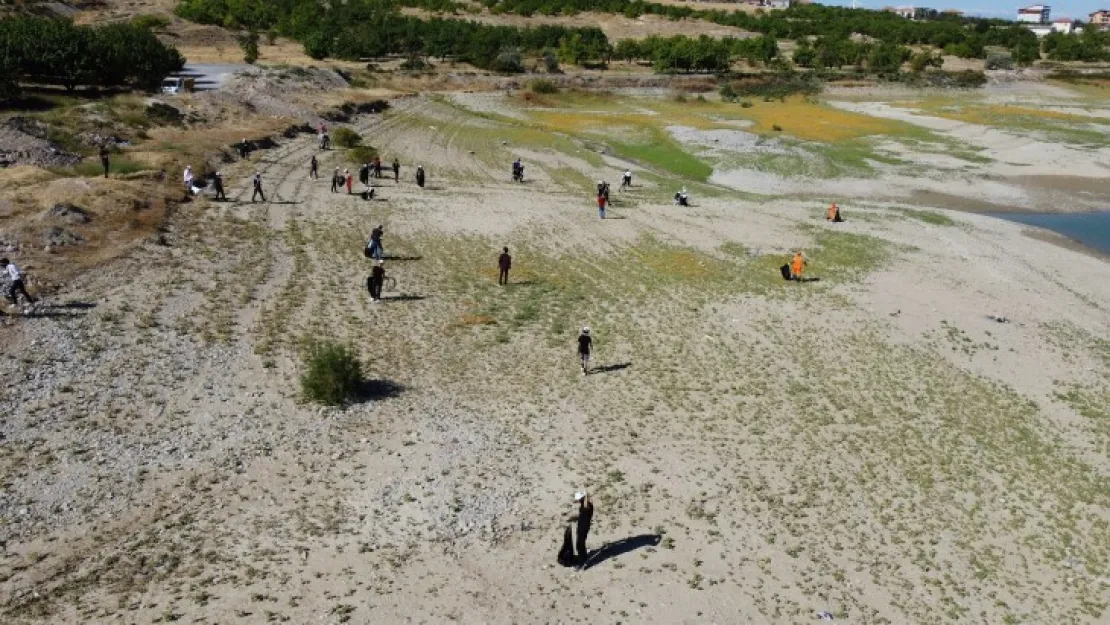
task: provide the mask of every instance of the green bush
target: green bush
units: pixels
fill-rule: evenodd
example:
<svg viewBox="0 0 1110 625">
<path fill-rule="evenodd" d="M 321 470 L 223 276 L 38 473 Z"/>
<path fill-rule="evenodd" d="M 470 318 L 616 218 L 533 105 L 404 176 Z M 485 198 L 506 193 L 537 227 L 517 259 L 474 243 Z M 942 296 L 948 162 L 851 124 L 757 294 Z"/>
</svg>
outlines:
<svg viewBox="0 0 1110 625">
<path fill-rule="evenodd" d="M 350 403 L 358 398 L 363 382 L 363 373 L 362 364 L 353 348 L 331 342 L 324 342 L 311 346 L 307 355 L 304 372 L 300 381 L 303 396 L 306 400 L 332 406 L 342 406 Z"/>
<path fill-rule="evenodd" d="M 380 154 L 378 150 L 372 146 L 368 145 L 359 145 L 348 150 L 347 155 L 349 161 L 357 165 L 368 163 Z"/>
<path fill-rule="evenodd" d="M 560 73 L 561 71 L 558 59 L 554 51 L 550 49 L 545 49 L 542 57 L 546 73 Z"/>
<path fill-rule="evenodd" d="M 344 148 L 354 148 L 360 146 L 363 139 L 356 131 L 346 127 L 338 127 L 332 133 L 331 138 L 333 143 L 338 146 Z"/>
<path fill-rule="evenodd" d="M 996 53 L 990 53 L 985 62 L 985 69 L 990 70 L 1012 70 L 1014 65 L 1013 60 L 1010 54 Z"/>
<path fill-rule="evenodd" d="M 244 54 L 244 62 L 248 64 L 253 64 L 259 59 L 259 35 L 256 31 L 251 31 L 246 34 L 237 37 L 237 41 Z"/>
<path fill-rule="evenodd" d="M 166 29 L 170 24 L 170 19 L 164 15 L 148 14 L 143 14 L 135 17 L 131 20 L 131 24 L 140 28 L 145 28 L 154 31 Z"/>
<path fill-rule="evenodd" d="M 525 70 L 523 63 L 522 56 L 519 50 L 515 48 L 505 48 L 500 51 L 491 64 L 489 69 L 495 72 L 502 73 L 523 73 Z"/>
<path fill-rule="evenodd" d="M 733 102 L 737 100 L 739 96 L 736 90 L 731 83 L 724 83 L 719 89 L 719 94 L 722 100 L 726 102 Z"/>
<path fill-rule="evenodd" d="M 533 80 L 529 85 L 530 91 L 537 94 L 556 94 L 559 90 L 558 84 L 551 80 L 542 78 Z"/>
</svg>

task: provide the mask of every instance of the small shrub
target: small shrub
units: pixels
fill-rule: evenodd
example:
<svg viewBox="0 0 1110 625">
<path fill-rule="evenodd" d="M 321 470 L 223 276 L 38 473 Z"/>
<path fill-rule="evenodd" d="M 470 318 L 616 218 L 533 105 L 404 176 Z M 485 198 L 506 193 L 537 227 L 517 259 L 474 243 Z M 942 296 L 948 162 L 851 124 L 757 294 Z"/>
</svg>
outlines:
<svg viewBox="0 0 1110 625">
<path fill-rule="evenodd" d="M 400 64 L 400 69 L 406 71 L 426 71 L 432 69 L 433 65 L 422 58 L 418 56 L 410 56 Z"/>
<path fill-rule="evenodd" d="M 349 161 L 357 165 L 368 163 L 380 154 L 377 149 L 369 145 L 360 145 L 348 150 L 347 155 Z"/>
<path fill-rule="evenodd" d="M 134 17 L 131 21 L 132 24 L 140 28 L 145 28 L 154 31 L 166 29 L 170 24 L 170 20 L 167 16 L 152 14 L 145 14 Z"/>
<path fill-rule="evenodd" d="M 248 64 L 253 64 L 259 59 L 259 36 L 257 32 L 252 31 L 236 38 L 244 54 L 244 62 Z"/>
<path fill-rule="evenodd" d="M 331 342 L 325 342 L 311 346 L 305 362 L 306 369 L 301 378 L 301 388 L 305 400 L 332 406 L 341 406 L 349 403 L 358 397 L 363 381 L 362 363 L 352 348 Z"/>
<path fill-rule="evenodd" d="M 752 108 L 754 105 L 751 101 L 747 100 L 745 100 L 740 103 L 741 108 Z"/>
<path fill-rule="evenodd" d="M 495 72 L 502 73 L 522 73 L 525 71 L 521 54 L 519 50 L 515 48 L 505 48 L 495 58 L 490 65 L 490 69 Z"/>
<path fill-rule="evenodd" d="M 545 69 L 547 73 L 561 73 L 561 71 L 557 57 L 553 50 L 548 49 L 543 52 L 543 61 Z"/>
<path fill-rule="evenodd" d="M 686 103 L 688 100 L 687 96 L 681 92 L 674 92 L 671 97 L 672 101 L 679 103 Z"/>
<path fill-rule="evenodd" d="M 1013 69 L 1014 65 L 1011 55 L 1004 53 L 992 53 L 987 56 L 985 63 L 985 69 L 990 70 L 1009 70 Z"/>
<path fill-rule="evenodd" d="M 362 141 L 362 137 L 355 131 L 346 127 L 338 127 L 332 133 L 331 138 L 335 145 L 344 148 L 355 148 L 361 145 Z"/>
<path fill-rule="evenodd" d="M 720 87 L 719 94 L 722 100 L 726 102 L 733 102 L 737 100 L 739 96 L 736 90 L 731 83 L 726 83 Z"/>
<path fill-rule="evenodd" d="M 781 126 L 775 124 L 773 125 L 772 126 L 772 130 L 775 132 L 780 132 L 783 130 Z"/>
<path fill-rule="evenodd" d="M 542 78 L 531 81 L 529 88 L 531 92 L 538 94 L 556 94 L 559 90 L 558 85 L 552 80 Z"/>
</svg>

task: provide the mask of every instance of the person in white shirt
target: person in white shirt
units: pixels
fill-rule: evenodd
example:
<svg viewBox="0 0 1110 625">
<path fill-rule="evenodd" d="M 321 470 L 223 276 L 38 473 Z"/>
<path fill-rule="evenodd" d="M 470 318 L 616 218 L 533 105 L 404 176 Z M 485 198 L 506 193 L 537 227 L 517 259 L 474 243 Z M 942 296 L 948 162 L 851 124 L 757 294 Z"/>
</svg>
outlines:
<svg viewBox="0 0 1110 625">
<path fill-rule="evenodd" d="M 192 196 L 192 189 L 194 177 L 191 167 L 187 165 L 184 171 L 184 176 L 183 176 L 185 188 L 186 197 Z"/>
<path fill-rule="evenodd" d="M 632 177 L 632 173 L 630 170 L 626 170 L 622 177 L 622 182 L 619 190 L 622 191 L 626 189 L 631 187 Z"/>
<path fill-rule="evenodd" d="M 18 305 L 17 295 L 21 293 L 29 304 L 34 304 L 36 300 L 30 296 L 25 287 L 22 273 L 16 265 L 7 258 L 2 258 L 0 261 L 0 269 L 6 274 L 10 281 L 8 296 L 14 307 Z"/>
</svg>

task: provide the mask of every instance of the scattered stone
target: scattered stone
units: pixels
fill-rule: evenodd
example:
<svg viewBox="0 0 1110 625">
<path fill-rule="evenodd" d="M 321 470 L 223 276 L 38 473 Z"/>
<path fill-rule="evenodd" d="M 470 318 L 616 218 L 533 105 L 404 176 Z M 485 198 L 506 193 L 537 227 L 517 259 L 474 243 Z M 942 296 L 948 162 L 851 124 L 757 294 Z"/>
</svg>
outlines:
<svg viewBox="0 0 1110 625">
<path fill-rule="evenodd" d="M 51 227 L 43 232 L 43 242 L 44 248 L 53 248 L 83 244 L 87 241 L 85 237 L 79 233 L 73 232 L 60 227 Z"/>
<path fill-rule="evenodd" d="M 58 203 L 48 210 L 45 216 L 60 219 L 71 224 L 85 224 L 92 220 L 88 211 L 73 204 L 67 203 Z"/>
</svg>

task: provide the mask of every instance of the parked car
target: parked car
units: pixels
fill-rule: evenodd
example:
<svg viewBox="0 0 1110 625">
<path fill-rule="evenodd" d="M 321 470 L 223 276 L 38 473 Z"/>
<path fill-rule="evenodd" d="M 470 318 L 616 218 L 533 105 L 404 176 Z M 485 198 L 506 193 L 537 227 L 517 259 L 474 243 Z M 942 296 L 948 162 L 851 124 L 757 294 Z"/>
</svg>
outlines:
<svg viewBox="0 0 1110 625">
<path fill-rule="evenodd" d="M 162 93 L 170 95 L 193 91 L 195 86 L 195 80 L 191 78 L 177 77 L 168 77 L 163 80 L 161 89 Z"/>
</svg>

